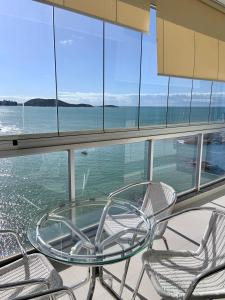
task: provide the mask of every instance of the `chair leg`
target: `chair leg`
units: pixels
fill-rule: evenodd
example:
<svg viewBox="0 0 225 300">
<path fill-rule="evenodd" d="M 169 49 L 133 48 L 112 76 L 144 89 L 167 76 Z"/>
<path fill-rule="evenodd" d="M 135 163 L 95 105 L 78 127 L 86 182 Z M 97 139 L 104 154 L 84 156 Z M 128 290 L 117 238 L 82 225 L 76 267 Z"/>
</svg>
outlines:
<svg viewBox="0 0 225 300">
<path fill-rule="evenodd" d="M 125 284 L 126 279 L 127 275 L 130 262 L 130 258 L 126 260 L 124 271 L 120 286 L 119 295 L 121 298 Z"/>
<path fill-rule="evenodd" d="M 168 247 L 167 239 L 163 236 L 162 235 L 162 239 L 164 243 L 167 250 L 169 250 L 169 245 Z"/>
<path fill-rule="evenodd" d="M 132 298 L 131 300 L 135 300 L 136 297 L 141 283 L 145 270 L 144 266 L 142 266 L 141 272 L 138 279 L 135 289 L 133 293 Z"/>
</svg>

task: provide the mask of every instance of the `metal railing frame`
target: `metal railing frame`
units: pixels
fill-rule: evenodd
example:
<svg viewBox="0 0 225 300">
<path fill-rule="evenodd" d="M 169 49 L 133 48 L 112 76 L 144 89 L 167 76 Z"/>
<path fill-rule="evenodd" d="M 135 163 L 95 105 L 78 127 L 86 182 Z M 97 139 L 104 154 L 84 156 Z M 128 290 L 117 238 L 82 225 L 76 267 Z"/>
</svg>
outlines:
<svg viewBox="0 0 225 300">
<path fill-rule="evenodd" d="M 175 132 L 170 128 L 143 130 L 134 131 L 130 130 L 109 133 L 107 132 L 99 134 L 81 133 L 78 135 L 73 136 L 37 138 L 33 137 L 23 140 L 24 139 L 19 140 L 17 146 L 12 146 L 12 139 L 10 146 L 8 141 L 0 141 L 0 158 L 12 157 L 48 153 L 60 151 L 67 151 L 68 163 L 68 174 L 69 196 L 70 201 L 75 201 L 75 186 L 76 182 L 75 177 L 75 150 L 80 149 L 88 148 L 105 147 L 114 145 L 135 143 L 140 142 L 147 142 L 148 148 L 147 172 L 148 180 L 153 180 L 154 142 L 158 140 L 187 137 L 190 136 L 197 136 L 197 146 L 195 182 L 194 187 L 177 194 L 182 195 L 194 191 L 199 191 L 201 187 L 204 187 L 221 180 L 223 176 L 206 184 L 201 184 L 201 169 L 202 161 L 203 143 L 204 135 L 208 133 L 217 133 L 225 130 L 225 124 L 213 125 L 196 126 L 182 127 L 176 127 L 177 132 Z"/>
</svg>

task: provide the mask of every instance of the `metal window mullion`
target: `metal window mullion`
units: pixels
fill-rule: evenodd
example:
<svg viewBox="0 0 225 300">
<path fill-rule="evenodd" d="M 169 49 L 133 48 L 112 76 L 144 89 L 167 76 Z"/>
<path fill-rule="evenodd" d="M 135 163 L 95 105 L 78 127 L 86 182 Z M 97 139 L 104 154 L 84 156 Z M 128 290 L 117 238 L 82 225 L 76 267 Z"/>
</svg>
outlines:
<svg viewBox="0 0 225 300">
<path fill-rule="evenodd" d="M 149 140 L 148 143 L 148 168 L 147 172 L 148 180 L 151 181 L 153 180 L 153 158 L 154 148 L 154 144 L 153 140 Z"/>
<path fill-rule="evenodd" d="M 71 149 L 69 150 L 68 151 L 68 176 L 69 200 L 70 202 L 75 201 L 75 151 Z"/>
<path fill-rule="evenodd" d="M 191 119 L 192 109 L 193 95 L 194 84 L 194 80 L 192 79 L 191 95 L 190 105 L 189 112 L 189 126 L 191 123 Z"/>
<path fill-rule="evenodd" d="M 213 86 L 213 80 L 211 83 L 210 98 L 209 106 L 208 119 L 208 124 L 210 124 L 211 118 L 211 114 L 212 104 L 212 100 Z"/>
<path fill-rule="evenodd" d="M 103 60 L 102 59 L 103 67 L 102 73 L 103 77 L 103 87 L 102 85 L 103 91 L 103 97 L 102 101 L 103 99 L 102 108 L 102 119 L 103 117 L 102 124 L 102 129 L 104 133 L 105 129 L 105 23 L 103 20 L 103 39 L 102 48 L 103 46 L 102 50 Z"/>
<path fill-rule="evenodd" d="M 202 133 L 198 135 L 197 149 L 196 166 L 196 180 L 195 187 L 198 192 L 200 190 L 201 180 L 201 172 L 202 158 L 203 150 L 204 134 Z"/>
<path fill-rule="evenodd" d="M 167 96 L 167 100 L 166 115 L 166 127 L 168 127 L 168 118 L 169 108 L 169 104 L 170 90 L 170 75 L 168 78 Z"/>
<path fill-rule="evenodd" d="M 140 128 L 140 114 L 141 98 L 141 93 L 142 77 L 142 63 L 143 47 L 143 33 L 141 33 L 141 37 L 140 52 L 140 61 L 139 76 L 139 80 L 138 97 L 138 113 L 137 126 L 139 130 Z"/>
<path fill-rule="evenodd" d="M 52 17 L 53 33 L 53 41 L 54 59 L 54 73 L 55 87 L 56 109 L 56 115 L 57 129 L 58 137 L 59 135 L 59 114 L 58 99 L 58 85 L 57 68 L 56 50 L 56 40 L 55 23 L 55 8 L 53 5 L 52 10 L 53 8 L 52 13 L 53 19 Z"/>
</svg>

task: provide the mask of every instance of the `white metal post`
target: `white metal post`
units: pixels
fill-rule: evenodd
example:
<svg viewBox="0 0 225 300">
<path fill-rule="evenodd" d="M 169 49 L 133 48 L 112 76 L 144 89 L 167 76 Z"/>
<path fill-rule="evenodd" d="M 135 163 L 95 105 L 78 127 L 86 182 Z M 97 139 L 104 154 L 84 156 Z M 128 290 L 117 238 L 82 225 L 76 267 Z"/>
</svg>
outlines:
<svg viewBox="0 0 225 300">
<path fill-rule="evenodd" d="M 195 186 L 197 191 L 201 190 L 200 189 L 201 181 L 201 174 L 202 156 L 203 150 L 204 134 L 202 133 L 198 135 L 197 147 L 196 164 L 196 181 Z"/>
<path fill-rule="evenodd" d="M 151 181 L 152 181 L 153 177 L 153 156 L 154 148 L 154 144 L 153 140 L 149 140 L 148 143 L 148 174 L 147 172 L 148 180 Z"/>
<path fill-rule="evenodd" d="M 69 201 L 75 201 L 75 151 L 71 149 L 69 149 L 68 152 L 68 176 L 69 194 Z"/>
</svg>

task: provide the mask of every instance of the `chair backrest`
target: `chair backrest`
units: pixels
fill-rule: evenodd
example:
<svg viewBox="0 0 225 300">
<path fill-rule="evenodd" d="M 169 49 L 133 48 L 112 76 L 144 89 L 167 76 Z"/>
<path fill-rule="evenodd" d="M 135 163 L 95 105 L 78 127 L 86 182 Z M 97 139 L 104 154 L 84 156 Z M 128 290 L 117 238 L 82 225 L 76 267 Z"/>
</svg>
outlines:
<svg viewBox="0 0 225 300">
<path fill-rule="evenodd" d="M 153 222 L 162 218 L 168 216 L 172 213 L 176 200 L 176 193 L 174 189 L 170 186 L 162 182 L 150 182 L 147 187 L 143 201 L 141 209 L 148 217 L 153 217 Z M 166 230 L 167 222 L 162 222 L 164 223 L 159 224 L 156 230 L 155 234 L 155 238 L 161 238 L 165 231 Z"/>
<path fill-rule="evenodd" d="M 204 235 L 202 240 L 201 245 L 197 251 L 198 257 L 198 262 L 199 262 L 196 266 L 201 273 L 206 270 L 210 271 L 211 268 L 222 266 L 221 270 L 205 278 L 199 283 L 195 289 L 194 293 L 199 294 L 199 293 L 204 294 L 204 299 L 209 298 L 211 299 L 212 295 L 218 295 L 214 298 L 219 298 L 224 299 L 225 289 L 225 272 L 224 268 L 225 260 L 225 212 L 216 210 L 218 211 L 213 211 L 207 228 Z"/>
<path fill-rule="evenodd" d="M 218 211 L 213 212 L 209 222 L 208 228 L 207 229 L 202 240 L 200 249 L 199 250 L 204 261 L 212 266 L 217 266 L 218 264 L 225 263 L 225 212 L 216 210 Z"/>
</svg>

